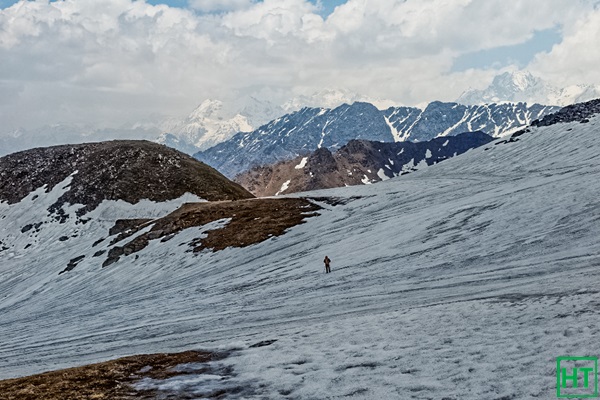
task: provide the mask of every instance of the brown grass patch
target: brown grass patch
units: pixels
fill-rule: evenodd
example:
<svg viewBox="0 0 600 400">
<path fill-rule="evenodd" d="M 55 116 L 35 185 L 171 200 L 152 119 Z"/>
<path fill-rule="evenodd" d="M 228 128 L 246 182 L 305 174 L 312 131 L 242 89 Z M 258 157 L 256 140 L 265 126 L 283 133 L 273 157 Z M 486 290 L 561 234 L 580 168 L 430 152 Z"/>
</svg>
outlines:
<svg viewBox="0 0 600 400">
<path fill-rule="evenodd" d="M 0 381 L 0 400 L 63 400 L 104 399 L 108 400 L 151 399 L 156 397 L 156 393 L 148 390 L 138 391 L 131 384 L 145 377 L 157 379 L 164 379 L 185 373 L 170 370 L 177 365 L 195 362 L 206 362 L 219 358 L 216 354 L 197 351 L 187 351 L 181 353 L 137 355 L 95 364 L 49 372 L 31 376 Z M 140 372 L 143 368 L 149 366 L 153 368 L 146 372 Z"/>
<path fill-rule="evenodd" d="M 205 238 L 195 240 L 190 244 L 195 252 L 205 249 L 211 249 L 217 251 L 230 247 L 245 247 L 281 235 L 288 229 L 304 222 L 306 218 L 315 216 L 319 206 L 303 198 L 280 198 L 278 199 L 257 199 L 233 201 L 195 203 L 187 203 L 165 217 L 147 222 L 121 233 L 113 242 L 120 241 L 132 235 L 150 224 L 154 224 L 151 230 L 122 246 L 116 246 L 111 249 L 103 266 L 107 266 L 117 261 L 121 255 L 128 255 L 141 250 L 147 246 L 150 240 L 160 239 L 165 242 L 177 233 L 187 228 L 204 225 L 221 219 L 230 218 L 230 222 L 224 228 L 208 231 Z"/>
</svg>

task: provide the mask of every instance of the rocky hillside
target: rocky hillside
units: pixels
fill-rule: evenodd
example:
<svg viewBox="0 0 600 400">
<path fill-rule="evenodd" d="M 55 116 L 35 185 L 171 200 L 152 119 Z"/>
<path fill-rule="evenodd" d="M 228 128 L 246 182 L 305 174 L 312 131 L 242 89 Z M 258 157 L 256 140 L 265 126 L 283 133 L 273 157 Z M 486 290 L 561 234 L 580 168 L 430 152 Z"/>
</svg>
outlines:
<svg viewBox="0 0 600 400">
<path fill-rule="evenodd" d="M 383 111 L 368 103 L 357 102 L 351 105 L 345 104 L 334 109 L 318 108 L 305 108 L 277 119 L 251 132 L 240 132 L 230 139 L 194 156 L 200 160 L 216 168 L 227 176 L 232 177 L 255 166 L 269 164 L 305 155 L 319 148 L 325 148 L 335 151 L 354 139 L 359 139 L 389 142 L 416 141 L 423 142 L 439 136 L 453 136 L 464 132 L 481 131 L 495 137 L 513 132 L 550 113 L 558 110 L 558 107 L 547 107 L 536 104 L 529 106 L 523 103 L 509 104 L 494 104 L 479 106 L 468 106 L 452 103 L 432 102 L 423 110 L 412 107 L 391 107 Z"/>
<path fill-rule="evenodd" d="M 162 145 L 146 141 L 111 141 L 105 142 L 38 148 L 11 154 L 0 159 L 0 202 L 17 203 L 38 188 L 44 186 L 47 194 L 57 185 L 72 175 L 70 186 L 53 204 L 50 211 L 60 212 L 64 203 L 84 205 L 78 212 L 80 215 L 97 207 L 104 200 L 121 200 L 133 204 L 145 199 L 159 202 L 178 198 L 187 192 L 207 200 L 234 200 L 254 197 L 237 184 L 231 182 L 217 171 L 185 154 Z"/>
<path fill-rule="evenodd" d="M 257 167 L 237 176 L 234 180 L 258 196 L 268 196 L 319 189 L 348 186 L 372 183 L 409 173 L 421 167 L 434 164 L 490 142 L 494 138 L 481 132 L 470 132 L 453 136 L 438 138 L 425 142 L 401 142 L 391 143 L 362 140 L 353 140 L 332 154 L 327 148 L 321 148 L 307 156 L 300 156 L 292 160 L 279 162 L 273 165 Z"/>
</svg>

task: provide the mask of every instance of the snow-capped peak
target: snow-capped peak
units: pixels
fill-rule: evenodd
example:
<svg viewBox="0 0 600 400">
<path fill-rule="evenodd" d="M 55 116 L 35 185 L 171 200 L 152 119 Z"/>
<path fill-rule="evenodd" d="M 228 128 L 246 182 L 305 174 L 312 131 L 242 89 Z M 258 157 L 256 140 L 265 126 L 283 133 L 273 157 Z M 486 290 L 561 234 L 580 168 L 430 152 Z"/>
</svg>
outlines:
<svg viewBox="0 0 600 400">
<path fill-rule="evenodd" d="M 464 92 L 456 101 L 462 104 L 483 104 L 509 102 L 539 103 L 539 104 L 563 106 L 600 97 L 600 88 L 592 85 L 575 85 L 559 88 L 525 70 L 506 72 L 494 77 L 490 85 L 484 89 L 470 89 Z"/>
<path fill-rule="evenodd" d="M 536 84 L 540 83 L 540 79 L 533 76 L 530 72 L 526 71 L 516 71 L 511 73 L 507 72 L 497 76 L 494 78 L 493 85 L 498 86 L 503 86 L 507 88 L 513 88 L 516 90 L 523 92 L 530 88 L 534 87 Z"/>
<path fill-rule="evenodd" d="M 188 119 L 214 118 L 222 118 L 223 106 L 223 102 L 219 100 L 213 99 L 205 99 L 188 117 Z"/>
<path fill-rule="evenodd" d="M 228 139 L 238 132 L 249 132 L 283 113 L 282 109 L 267 101 L 259 100 L 251 96 L 242 96 L 230 102 L 214 99 L 206 99 L 184 119 L 175 124 L 171 124 L 156 141 L 176 148 L 187 153 L 192 153 L 203 150 Z"/>
</svg>

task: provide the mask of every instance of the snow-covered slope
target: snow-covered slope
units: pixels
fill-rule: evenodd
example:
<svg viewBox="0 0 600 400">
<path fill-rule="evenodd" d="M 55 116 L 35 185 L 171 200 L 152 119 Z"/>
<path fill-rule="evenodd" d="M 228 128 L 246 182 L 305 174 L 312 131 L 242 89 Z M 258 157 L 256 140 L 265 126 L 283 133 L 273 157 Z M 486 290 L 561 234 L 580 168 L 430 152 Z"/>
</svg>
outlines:
<svg viewBox="0 0 600 400">
<path fill-rule="evenodd" d="M 499 102 L 517 102 L 536 103 L 560 106 L 564 106 L 575 103 L 589 100 L 600 97 L 600 87 L 593 85 L 574 85 L 562 88 L 554 86 L 540 78 L 533 76 L 529 71 L 516 71 L 512 72 L 508 72 L 495 76 L 491 84 L 486 88 L 481 90 L 477 89 L 471 89 L 463 93 L 456 101 L 463 104 L 485 104 Z"/>
<path fill-rule="evenodd" d="M 20 245 L 0 254 L 0 377 L 10 377 L 132 354 L 199 348 L 231 350 L 229 357 L 219 362 L 233 372 L 224 378 L 144 383 L 201 394 L 205 386 L 231 388 L 228 397 L 250 399 L 312 398 L 401 399 L 548 399 L 556 397 L 556 356 L 598 356 L 600 226 L 600 119 L 597 115 L 584 124 L 578 121 L 534 128 L 509 140 L 487 145 L 418 172 L 378 184 L 310 193 L 325 207 L 320 215 L 278 237 L 252 246 L 191 255 L 179 244 L 199 235 L 202 228 L 187 229 L 167 242 L 155 242 L 139 252 L 103 269 L 94 258 L 83 260 L 72 273 L 58 274 L 71 257 L 90 251 L 93 237 L 103 228 L 100 214 L 84 226 L 49 224 L 39 234 L 39 241 L 25 250 L 29 235 L 19 229 L 60 194 L 61 184 L 48 194 L 40 190 L 15 205 L 0 204 L 0 241 L 9 238 Z M 82 232 L 65 245 L 53 238 L 77 228 Z M 324 275 L 321 261 L 326 254 L 332 259 L 332 273 Z M 143 212 L 124 208 L 118 215 L 142 216 Z M 277 340 L 269 346 L 249 347 L 263 340 Z"/>
</svg>

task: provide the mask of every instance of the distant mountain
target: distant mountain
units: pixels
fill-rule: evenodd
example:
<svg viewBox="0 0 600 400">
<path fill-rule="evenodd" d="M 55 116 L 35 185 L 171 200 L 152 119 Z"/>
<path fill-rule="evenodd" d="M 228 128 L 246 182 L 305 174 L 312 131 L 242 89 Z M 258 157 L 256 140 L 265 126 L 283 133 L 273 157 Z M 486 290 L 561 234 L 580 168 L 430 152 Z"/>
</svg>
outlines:
<svg viewBox="0 0 600 400">
<path fill-rule="evenodd" d="M 366 97 L 347 90 L 335 89 L 325 89 L 308 96 L 298 96 L 291 99 L 280 106 L 266 100 L 250 96 L 244 96 L 228 102 L 212 99 L 205 100 L 186 118 L 179 120 L 172 118 L 163 120 L 158 126 L 163 130 L 156 141 L 189 154 L 204 150 L 229 139 L 238 132 L 250 132 L 263 125 L 285 114 L 297 111 L 307 107 L 335 108 L 345 103 L 351 104 L 358 101 L 369 102 L 380 108 L 387 108 L 393 103 L 388 100 L 379 100 Z"/>
<path fill-rule="evenodd" d="M 526 71 L 518 71 L 514 72 L 506 72 L 495 77 L 490 85 L 483 90 L 471 89 L 463 93 L 456 101 L 463 104 L 483 104 L 501 102 L 521 102 L 547 104 L 551 105 L 562 106 L 585 101 L 600 97 L 600 87 L 592 85 L 574 85 L 564 88 L 558 88 L 539 78 Z"/>
<path fill-rule="evenodd" d="M 237 176 L 234 180 L 257 196 L 268 196 L 313 190 L 373 183 L 409 173 L 426 166 L 432 165 L 490 142 L 494 138 L 481 132 L 469 132 L 443 138 L 436 138 L 429 141 L 417 143 L 407 142 L 390 143 L 364 140 L 352 140 L 333 154 L 325 148 L 321 148 L 306 156 L 300 156 L 292 160 L 284 161 L 272 165 L 256 167 Z"/>
<path fill-rule="evenodd" d="M 335 151 L 354 139 L 390 142 L 411 141 L 415 142 L 426 141 L 441 136 L 452 136 L 463 132 L 482 131 L 494 137 L 513 132 L 550 113 L 558 110 L 558 107 L 548 107 L 537 104 L 529 106 L 523 103 L 511 104 L 495 104 L 480 106 L 468 106 L 452 103 L 432 102 L 423 110 L 412 107 L 391 107 L 382 111 L 371 104 L 358 102 L 351 105 L 345 104 L 334 109 L 320 108 L 306 108 L 276 119 L 252 132 L 238 133 L 229 140 L 194 155 L 198 159 L 216 168 L 227 176 L 232 177 L 255 166 L 271 164 L 279 161 L 292 159 L 323 147 Z"/>
<path fill-rule="evenodd" d="M 190 154 L 213 146 L 228 139 L 238 132 L 248 132 L 284 113 L 283 109 L 267 101 L 259 100 L 253 97 L 246 97 L 228 103 L 218 100 L 207 99 L 203 102 L 188 116 L 184 119 L 179 121 L 170 119 L 163 124 L 163 132 L 156 141 Z"/>
</svg>

